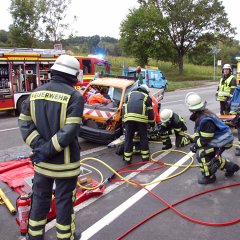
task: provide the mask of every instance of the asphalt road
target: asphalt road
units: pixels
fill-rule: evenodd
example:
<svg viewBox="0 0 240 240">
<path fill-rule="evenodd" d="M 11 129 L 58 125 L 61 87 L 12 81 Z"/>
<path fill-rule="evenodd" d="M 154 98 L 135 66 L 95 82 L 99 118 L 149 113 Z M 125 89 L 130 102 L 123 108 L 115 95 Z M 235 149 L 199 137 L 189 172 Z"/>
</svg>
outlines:
<svg viewBox="0 0 240 240">
<path fill-rule="evenodd" d="M 122 174 L 127 178 L 146 185 L 147 190 L 140 187 L 121 182 L 115 183 L 108 183 L 103 195 L 91 198 L 76 207 L 76 216 L 77 228 L 83 232 L 82 239 L 101 240 L 109 240 L 120 239 L 119 237 L 142 220 L 167 206 L 160 199 L 167 201 L 170 205 L 194 194 L 214 188 L 232 184 L 240 183 L 239 173 L 228 180 L 221 171 L 217 172 L 217 181 L 213 184 L 205 186 L 197 184 L 197 177 L 200 172 L 198 168 L 191 168 L 175 177 L 164 181 L 163 180 L 183 170 L 183 165 L 190 163 L 189 157 L 184 153 L 175 151 L 164 153 L 158 151 L 162 148 L 162 143 L 150 143 L 151 153 L 155 153 L 153 157 L 165 163 L 176 164 L 174 167 L 170 165 L 158 170 L 152 170 L 148 172 L 134 172 Z M 158 239 L 165 240 L 210 240 L 214 239 L 223 240 L 234 240 L 239 239 L 239 223 L 223 227 L 202 225 L 188 220 L 180 216 L 172 210 L 166 210 L 151 219 L 121 239 L 132 240 L 154 240 Z M 210 222 L 214 225 L 218 223 L 231 222 L 238 218 L 240 214 L 239 201 L 240 193 L 238 185 L 202 195 L 177 205 L 176 209 L 194 219 L 206 222 Z M 6 161 L 21 155 L 26 155 L 30 152 L 21 139 L 17 127 L 17 119 L 1 112 L 0 119 L 0 161 Z M 170 108 L 185 118 L 189 129 L 188 133 L 193 133 L 193 123 L 189 121 L 189 112 L 184 103 L 185 94 L 191 91 L 197 91 L 208 103 L 207 107 L 215 113 L 219 113 L 219 103 L 215 101 L 214 95 L 216 88 L 216 84 L 210 84 L 202 88 L 187 90 L 178 90 L 174 92 L 166 92 L 162 104 L 162 109 Z M 80 139 L 82 150 L 82 158 L 95 157 L 117 170 L 123 167 L 122 157 L 115 154 L 115 149 L 90 143 Z M 5 207 L 0 205 L 0 240 L 13 240 L 18 239 L 19 233 L 15 221 L 15 217 L 11 216 Z M 92 161 L 87 162 L 100 170 L 105 178 L 110 177 L 113 173 L 102 164 Z M 56 239 L 54 221 L 47 224 L 46 240 Z M 234 147 L 226 152 L 225 155 L 240 165 L 240 158 L 234 156 Z M 16 197 L 15 193 L 1 182 L 0 186 L 4 189 L 13 202 Z M 158 163 L 133 166 L 133 169 L 159 167 Z M 140 161 L 140 156 L 134 156 L 133 164 Z M 185 147 L 178 150 L 189 153 L 189 147 Z M 98 173 L 92 173 L 95 179 L 99 179 Z M 148 185 L 152 180 L 154 184 Z M 152 191 L 155 195 L 148 192 Z"/>
</svg>

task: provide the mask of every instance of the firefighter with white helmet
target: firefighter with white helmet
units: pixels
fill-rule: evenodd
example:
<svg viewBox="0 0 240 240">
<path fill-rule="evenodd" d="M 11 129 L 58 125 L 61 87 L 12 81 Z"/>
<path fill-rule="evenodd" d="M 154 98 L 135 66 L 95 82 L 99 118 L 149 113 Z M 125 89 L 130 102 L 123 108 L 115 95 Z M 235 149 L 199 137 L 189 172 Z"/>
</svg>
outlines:
<svg viewBox="0 0 240 240">
<path fill-rule="evenodd" d="M 182 147 L 188 145 L 190 142 L 189 138 L 186 135 L 187 127 L 185 121 L 182 116 L 181 116 L 174 112 L 170 109 L 163 109 L 160 114 L 161 123 L 162 123 L 160 127 L 160 135 L 164 146 L 161 150 L 166 150 L 172 148 L 172 145 L 170 137 L 171 134 L 174 133 L 176 138 L 175 145 L 178 147 Z"/>
<path fill-rule="evenodd" d="M 221 115 L 225 115 L 229 114 L 230 109 L 230 105 L 229 102 L 232 97 L 237 84 L 236 83 L 236 79 L 232 74 L 232 70 L 230 64 L 224 64 L 222 70 L 222 77 L 220 80 L 216 93 L 217 99 L 220 103 L 220 113 Z"/>
<path fill-rule="evenodd" d="M 57 239 L 79 239 L 81 235 L 80 231 L 76 231 L 74 211 L 73 208 L 76 197 L 76 187 L 78 176 L 80 173 L 80 149 L 77 137 L 78 137 L 83 112 L 84 104 L 83 97 L 74 87 L 78 80 L 80 69 L 79 61 L 74 57 L 66 55 L 61 55 L 56 60 L 52 68 L 52 78 L 50 82 L 36 89 L 23 104 L 21 113 L 19 117 L 19 126 L 23 139 L 32 149 L 33 154 L 30 157 L 34 167 L 34 174 L 32 198 L 32 203 L 29 217 L 28 234 L 30 240 L 44 239 L 45 225 L 47 222 L 47 215 L 49 211 L 52 200 L 52 192 L 54 181 L 56 186 L 55 191 L 56 213 L 56 223 Z"/>
<path fill-rule="evenodd" d="M 123 159 L 127 165 L 128 164 L 131 163 L 133 154 L 133 140 L 135 132 L 138 132 L 140 139 L 140 151 L 143 161 L 148 161 L 150 156 L 147 132 L 148 126 L 153 127 L 155 126 L 154 115 L 151 98 L 149 95 L 149 88 L 144 84 L 139 86 L 136 90 L 131 91 L 127 96 L 124 103 L 123 108 L 123 119 L 125 130 L 125 135 L 124 154 Z"/>
<path fill-rule="evenodd" d="M 209 184 L 215 182 L 216 178 L 215 174 L 218 169 L 224 171 L 226 177 L 231 177 L 235 172 L 239 170 L 239 166 L 236 164 L 226 159 L 222 156 L 223 151 L 232 147 L 233 139 L 233 134 L 230 128 L 225 124 L 212 112 L 206 108 L 206 101 L 203 101 L 201 97 L 197 93 L 191 92 L 186 95 L 185 101 L 186 105 L 192 114 L 189 119 L 195 122 L 195 133 L 194 144 L 190 148 L 191 151 L 196 153 L 196 157 L 199 163 L 202 175 L 199 177 L 198 182 L 200 184 Z"/>
</svg>

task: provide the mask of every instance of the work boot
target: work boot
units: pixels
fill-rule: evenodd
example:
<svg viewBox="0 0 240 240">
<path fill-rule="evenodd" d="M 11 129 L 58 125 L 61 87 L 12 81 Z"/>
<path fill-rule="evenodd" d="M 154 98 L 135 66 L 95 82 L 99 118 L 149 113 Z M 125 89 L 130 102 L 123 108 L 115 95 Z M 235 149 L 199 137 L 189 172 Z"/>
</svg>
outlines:
<svg viewBox="0 0 240 240">
<path fill-rule="evenodd" d="M 80 230 L 76 230 L 74 233 L 74 240 L 80 240 L 81 238 L 81 231 Z"/>
<path fill-rule="evenodd" d="M 129 161 L 123 160 L 124 161 L 124 165 L 129 165 L 133 162 L 131 161 Z"/>
<path fill-rule="evenodd" d="M 205 176 L 201 175 L 198 179 L 198 183 L 201 184 L 205 185 L 208 184 L 214 183 L 216 180 L 216 176 L 215 175 L 209 176 Z"/>
<path fill-rule="evenodd" d="M 236 156 L 240 156 L 240 148 L 238 147 L 237 146 L 235 154 Z"/>
<path fill-rule="evenodd" d="M 226 177 L 232 177 L 236 171 L 237 172 L 239 170 L 239 166 L 236 164 L 234 164 L 231 170 L 232 171 L 228 170 L 226 171 L 225 174 Z"/>
<path fill-rule="evenodd" d="M 172 144 L 168 144 L 163 147 L 162 146 L 162 150 L 167 150 L 172 148 Z"/>
</svg>

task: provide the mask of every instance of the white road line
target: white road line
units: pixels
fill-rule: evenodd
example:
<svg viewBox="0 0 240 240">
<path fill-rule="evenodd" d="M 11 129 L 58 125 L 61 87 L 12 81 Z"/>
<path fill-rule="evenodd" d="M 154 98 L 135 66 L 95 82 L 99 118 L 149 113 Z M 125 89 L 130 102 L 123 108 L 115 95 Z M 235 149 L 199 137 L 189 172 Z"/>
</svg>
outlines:
<svg viewBox="0 0 240 240">
<path fill-rule="evenodd" d="M 178 100 L 174 101 L 166 102 L 161 103 L 162 105 L 172 103 L 180 102 L 184 102 L 184 100 Z"/>
<path fill-rule="evenodd" d="M 16 128 L 12 128 L 0 130 L 0 132 L 4 132 L 14 130 L 19 129 L 19 127 L 14 127 Z"/>
<path fill-rule="evenodd" d="M 106 146 L 99 146 L 101 147 L 97 147 L 92 149 L 86 150 L 82 152 L 81 153 L 81 157 L 91 153 L 95 153 L 99 151 L 101 151 L 109 148 Z"/>
<path fill-rule="evenodd" d="M 74 211 L 77 212 L 84 208 L 93 203 L 100 198 L 107 195 L 108 194 L 115 189 L 121 185 L 125 183 L 126 182 L 120 182 L 113 184 L 106 188 L 101 196 L 93 197 L 74 207 Z M 54 227 L 55 227 L 56 221 L 56 219 L 53 220 L 47 224 L 46 225 L 45 230 L 46 232 Z M 124 178 L 128 179 L 128 180 L 134 177 L 139 174 L 141 173 L 139 172 L 133 172 L 131 173 Z M 149 164 L 145 164 L 136 170 L 144 170 L 154 164 L 155 163 L 147 163 Z M 168 152 L 164 152 L 154 159 L 159 160 L 161 159 L 168 154 L 170 153 Z"/>
<path fill-rule="evenodd" d="M 142 189 L 141 190 L 124 202 L 101 219 L 83 232 L 82 235 L 81 240 L 87 240 L 90 238 L 106 226 L 110 224 L 112 222 L 124 212 L 143 197 L 148 193 L 146 190 Z M 174 166 L 172 166 L 158 177 L 157 178 L 153 180 L 153 182 L 161 180 L 167 177 L 173 173 L 178 167 Z M 176 164 L 176 165 L 180 166 L 186 162 L 194 153 L 189 152 L 189 155 L 187 155 L 180 159 Z M 160 182 L 145 187 L 149 190 L 151 190 L 159 184 Z"/>
</svg>

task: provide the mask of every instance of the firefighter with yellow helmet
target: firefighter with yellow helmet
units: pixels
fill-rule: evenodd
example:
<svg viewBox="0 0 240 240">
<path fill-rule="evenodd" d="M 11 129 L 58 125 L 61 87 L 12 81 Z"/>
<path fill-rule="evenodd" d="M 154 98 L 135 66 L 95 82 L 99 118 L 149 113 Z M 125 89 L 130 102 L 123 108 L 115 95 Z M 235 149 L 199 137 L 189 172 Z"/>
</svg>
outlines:
<svg viewBox="0 0 240 240">
<path fill-rule="evenodd" d="M 220 113 L 221 115 L 225 115 L 229 114 L 230 110 L 230 106 L 229 102 L 232 97 L 237 84 L 236 83 L 236 79 L 232 74 L 232 70 L 230 64 L 224 64 L 223 68 L 222 69 L 222 77 L 220 80 L 217 90 L 216 94 L 217 100 L 218 101 L 220 102 Z"/>
<path fill-rule="evenodd" d="M 215 182 L 216 178 L 215 174 L 218 169 L 224 171 L 226 177 L 232 177 L 235 172 L 239 170 L 239 166 L 235 163 L 231 162 L 223 157 L 222 154 L 225 150 L 231 148 L 233 144 L 233 134 L 230 128 L 225 124 L 212 112 L 206 108 L 206 101 L 203 101 L 201 97 L 197 93 L 191 92 L 186 95 L 185 101 L 186 105 L 191 113 L 190 120 L 195 122 L 195 133 L 194 144 L 189 148 L 192 152 L 196 153 L 196 157 L 199 163 L 199 165 L 202 175 L 199 177 L 198 182 L 200 184 L 209 184 Z"/>
<path fill-rule="evenodd" d="M 182 116 L 181 116 L 174 112 L 170 109 L 163 109 L 160 114 L 161 124 L 159 132 L 164 146 L 161 150 L 166 150 L 172 148 L 172 144 L 171 142 L 170 135 L 174 133 L 176 138 L 176 139 L 175 143 L 176 147 L 182 147 L 188 145 L 190 142 L 189 138 L 186 135 L 187 127 L 185 121 Z"/>
<path fill-rule="evenodd" d="M 19 126 L 23 139 L 32 149 L 33 154 L 30 157 L 34 165 L 34 174 L 32 198 L 32 203 L 29 218 L 28 230 L 29 240 L 35 240 L 44 239 L 45 230 L 45 226 L 52 199 L 53 185 L 55 182 L 56 223 L 57 239 L 72 240 L 79 239 L 81 235 L 81 231 L 76 231 L 75 216 L 73 208 L 76 197 L 76 187 L 78 176 L 80 173 L 80 149 L 78 141 L 79 130 L 82 119 L 84 104 L 83 96 L 73 87 L 78 81 L 78 77 L 80 70 L 80 65 L 77 59 L 68 55 L 61 55 L 56 60 L 51 69 L 52 73 L 52 78 L 50 82 L 36 89 L 27 100 L 23 102 L 22 109 L 19 119 Z"/>
</svg>

